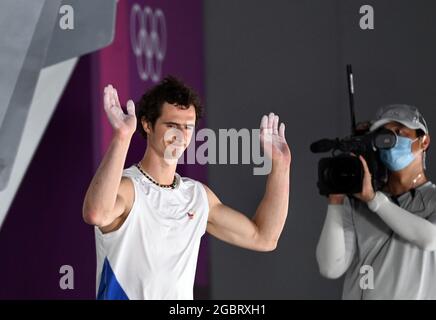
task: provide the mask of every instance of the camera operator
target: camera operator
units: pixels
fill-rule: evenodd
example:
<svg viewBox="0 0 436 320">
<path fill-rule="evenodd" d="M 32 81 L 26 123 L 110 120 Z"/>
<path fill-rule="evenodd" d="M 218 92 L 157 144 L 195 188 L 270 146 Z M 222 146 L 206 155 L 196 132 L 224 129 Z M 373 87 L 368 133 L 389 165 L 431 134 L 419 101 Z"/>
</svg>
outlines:
<svg viewBox="0 0 436 320">
<path fill-rule="evenodd" d="M 436 299 L 436 186 L 428 180 L 425 174 L 425 155 L 430 143 L 430 137 L 425 120 L 415 107 L 407 105 L 390 105 L 379 110 L 376 120 L 370 128 L 371 132 L 383 126 L 396 134 L 398 140 L 393 148 L 378 151 L 380 159 L 388 170 L 388 179 L 379 192 L 373 189 L 371 175 L 364 157 L 359 156 L 364 170 L 364 176 L 361 193 L 352 195 L 330 194 L 326 218 L 317 247 L 316 255 L 321 275 L 334 280 L 345 274 L 342 299 Z M 373 284 L 362 286 L 362 277 L 368 273 L 371 269 Z"/>
</svg>

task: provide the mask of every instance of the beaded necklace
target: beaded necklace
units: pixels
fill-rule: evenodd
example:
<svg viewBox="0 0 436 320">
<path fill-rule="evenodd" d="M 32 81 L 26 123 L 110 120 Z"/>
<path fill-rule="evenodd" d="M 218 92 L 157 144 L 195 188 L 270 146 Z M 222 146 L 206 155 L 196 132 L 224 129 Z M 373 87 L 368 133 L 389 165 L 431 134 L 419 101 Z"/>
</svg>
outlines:
<svg viewBox="0 0 436 320">
<path fill-rule="evenodd" d="M 176 177 L 175 175 L 173 181 L 170 185 L 161 184 L 156 181 L 149 175 L 144 171 L 139 163 L 137 163 L 136 166 L 144 176 L 154 184 L 160 187 L 165 188 L 175 189 L 177 180 Z"/>
</svg>

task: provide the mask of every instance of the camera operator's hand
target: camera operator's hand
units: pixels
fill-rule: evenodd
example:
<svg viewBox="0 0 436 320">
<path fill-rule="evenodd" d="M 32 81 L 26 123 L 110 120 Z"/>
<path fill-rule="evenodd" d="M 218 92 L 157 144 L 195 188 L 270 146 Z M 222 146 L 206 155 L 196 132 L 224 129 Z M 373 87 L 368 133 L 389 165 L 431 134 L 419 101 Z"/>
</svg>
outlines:
<svg viewBox="0 0 436 320">
<path fill-rule="evenodd" d="M 364 156 L 359 156 L 359 158 L 362 164 L 364 171 L 364 177 L 362 185 L 362 190 L 360 193 L 354 194 L 354 196 L 362 201 L 367 203 L 375 197 L 375 193 L 372 184 L 371 180 L 371 176 L 366 160 L 362 157 Z"/>
</svg>

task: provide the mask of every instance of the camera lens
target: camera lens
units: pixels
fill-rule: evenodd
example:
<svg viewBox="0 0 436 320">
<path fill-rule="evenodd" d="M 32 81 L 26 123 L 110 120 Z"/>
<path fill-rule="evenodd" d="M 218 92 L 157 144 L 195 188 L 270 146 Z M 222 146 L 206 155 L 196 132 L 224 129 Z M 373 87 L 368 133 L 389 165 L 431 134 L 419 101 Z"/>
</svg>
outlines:
<svg viewBox="0 0 436 320">
<path fill-rule="evenodd" d="M 395 146 L 396 142 L 397 142 L 397 138 L 396 134 L 392 131 L 385 128 L 382 128 L 378 131 L 377 131 L 374 137 L 374 146 L 378 149 L 389 149 Z"/>
</svg>

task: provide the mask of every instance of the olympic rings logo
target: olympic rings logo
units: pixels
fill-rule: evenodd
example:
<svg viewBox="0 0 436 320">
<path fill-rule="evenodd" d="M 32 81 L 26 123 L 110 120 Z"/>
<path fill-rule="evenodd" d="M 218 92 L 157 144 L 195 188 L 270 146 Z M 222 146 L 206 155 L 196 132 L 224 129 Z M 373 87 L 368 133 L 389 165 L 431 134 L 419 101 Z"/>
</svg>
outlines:
<svg viewBox="0 0 436 320">
<path fill-rule="evenodd" d="M 138 73 L 140 78 L 145 81 L 150 79 L 154 82 L 159 82 L 161 75 L 162 64 L 166 54 L 167 44 L 167 34 L 165 17 L 161 9 L 152 10 L 148 5 L 142 10 L 138 4 L 134 4 L 131 10 L 130 21 L 130 30 L 131 44 L 133 52 L 136 57 Z"/>
</svg>

